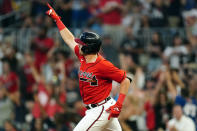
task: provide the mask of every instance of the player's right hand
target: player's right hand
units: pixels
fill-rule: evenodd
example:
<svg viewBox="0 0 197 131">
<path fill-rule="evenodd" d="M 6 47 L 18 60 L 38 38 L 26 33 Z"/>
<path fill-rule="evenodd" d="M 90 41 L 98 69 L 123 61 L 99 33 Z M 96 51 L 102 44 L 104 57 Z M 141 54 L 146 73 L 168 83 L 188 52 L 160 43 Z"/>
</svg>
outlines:
<svg viewBox="0 0 197 131">
<path fill-rule="evenodd" d="M 46 14 L 56 21 L 59 20 L 60 20 L 60 18 L 55 11 L 50 5 L 48 2 L 47 5 L 49 8 L 49 9 L 46 13 Z"/>
<path fill-rule="evenodd" d="M 123 105 L 118 102 L 116 102 L 116 104 L 108 108 L 108 109 L 105 111 L 109 113 L 108 119 L 109 121 L 111 117 L 118 117 L 121 111 L 122 106 Z"/>
</svg>

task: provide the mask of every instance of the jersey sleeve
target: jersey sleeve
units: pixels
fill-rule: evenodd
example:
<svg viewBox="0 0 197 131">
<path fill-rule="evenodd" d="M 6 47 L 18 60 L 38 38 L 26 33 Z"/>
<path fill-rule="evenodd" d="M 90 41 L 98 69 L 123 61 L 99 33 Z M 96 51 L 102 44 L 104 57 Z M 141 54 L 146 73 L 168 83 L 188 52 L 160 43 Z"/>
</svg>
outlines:
<svg viewBox="0 0 197 131">
<path fill-rule="evenodd" d="M 99 69 L 103 75 L 103 77 L 107 78 L 108 79 L 113 80 L 119 83 L 120 83 L 124 80 L 126 76 L 126 72 L 125 71 L 120 69 L 116 67 L 110 62 L 106 60 L 104 60 L 102 64 L 102 68 L 101 66 L 100 69 Z"/>
<path fill-rule="evenodd" d="M 79 46 L 77 44 L 74 48 L 75 55 L 79 58 L 77 59 L 80 59 L 79 48 Z"/>
</svg>

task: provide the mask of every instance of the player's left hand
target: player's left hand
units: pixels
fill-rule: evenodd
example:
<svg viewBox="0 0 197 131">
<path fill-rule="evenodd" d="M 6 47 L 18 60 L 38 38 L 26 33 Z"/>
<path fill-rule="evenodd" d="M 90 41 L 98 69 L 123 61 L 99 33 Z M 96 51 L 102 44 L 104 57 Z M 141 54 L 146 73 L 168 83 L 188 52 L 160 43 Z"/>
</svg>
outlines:
<svg viewBox="0 0 197 131">
<path fill-rule="evenodd" d="M 122 106 L 123 105 L 118 102 L 116 102 L 116 104 L 108 108 L 106 111 L 110 113 L 108 117 L 108 119 L 109 121 L 111 117 L 118 117 L 121 111 Z"/>
</svg>

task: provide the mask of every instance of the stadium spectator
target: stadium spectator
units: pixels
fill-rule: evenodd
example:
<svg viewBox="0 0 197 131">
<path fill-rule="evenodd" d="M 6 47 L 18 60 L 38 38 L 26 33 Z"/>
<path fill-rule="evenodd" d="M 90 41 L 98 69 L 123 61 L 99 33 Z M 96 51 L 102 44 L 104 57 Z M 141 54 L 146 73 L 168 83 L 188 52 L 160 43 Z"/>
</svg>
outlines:
<svg viewBox="0 0 197 131">
<path fill-rule="evenodd" d="M 9 98 L 8 96 L 7 98 L 6 90 L 3 86 L 2 88 L 2 84 L 0 83 L 1 84 L 0 91 L 0 106 L 1 104 L 0 109 L 0 115 L 1 113 L 0 122 L 0 129 L 2 129 L 4 125 L 4 122 L 9 119 L 11 119 L 11 118 L 13 114 L 13 109 L 14 111 L 13 107 L 14 107 L 10 99 Z"/>
<path fill-rule="evenodd" d="M 75 28 L 83 28 L 86 24 L 88 20 L 89 14 L 87 6 L 88 6 L 88 1 L 84 0 L 72 0 L 72 27 Z"/>
<path fill-rule="evenodd" d="M 120 46 L 120 50 L 123 54 L 128 55 L 130 55 L 131 56 L 133 61 L 134 61 L 134 63 L 139 65 L 140 64 L 139 61 L 139 56 L 141 52 L 142 54 L 143 50 L 142 46 L 141 44 L 137 38 L 135 37 L 133 33 L 133 29 L 131 28 L 126 28 L 125 31 L 126 29 L 126 34 L 123 39 Z"/>
<path fill-rule="evenodd" d="M 4 55 L 2 59 L 2 61 L 7 61 L 10 67 L 10 70 L 14 72 L 17 72 L 18 66 L 18 61 L 16 57 L 16 49 L 14 49 L 14 47 L 10 44 L 12 43 L 6 42 L 6 45 Z"/>
<path fill-rule="evenodd" d="M 191 88 L 187 89 L 189 88 L 183 88 L 181 91 L 181 95 L 176 96 L 175 103 L 176 104 L 181 106 L 184 114 L 185 115 L 189 117 L 195 122 L 196 122 L 197 118 L 197 102 L 195 98 L 191 97 L 191 93 L 190 95 L 191 91 L 190 92 Z"/>
<path fill-rule="evenodd" d="M 19 100 L 18 101 L 14 101 L 13 103 L 14 107 L 13 112 L 14 116 L 13 114 L 13 122 L 17 129 L 24 129 L 26 126 L 25 122 L 26 122 L 25 118 L 28 112 L 28 111 L 25 105 L 26 104 L 24 100 L 21 99 L 21 96 L 19 96 Z"/>
<path fill-rule="evenodd" d="M 182 1 L 177 0 L 169 1 L 171 0 L 166 0 L 165 2 L 164 0 L 165 12 L 166 16 L 167 14 L 166 19 L 167 17 L 166 22 L 167 22 L 169 27 L 181 27 L 182 25 L 182 20 L 181 13 L 182 7 L 182 3 L 181 3 Z"/>
<path fill-rule="evenodd" d="M 48 0 L 46 1 L 34 0 L 30 3 L 32 4 L 31 15 L 34 16 L 42 14 L 44 14 L 44 13 L 47 9 L 46 5 L 45 5 Z"/>
<path fill-rule="evenodd" d="M 139 96 L 129 95 L 126 99 L 124 104 L 126 105 L 123 108 L 123 113 L 121 113 L 120 118 L 120 122 L 122 126 L 123 130 L 130 131 L 139 131 L 144 130 L 144 131 L 148 130 L 146 128 L 145 118 L 144 115 L 145 117 L 145 112 L 144 112 L 142 103 L 142 99 L 139 98 Z M 129 109 L 131 110 L 126 110 Z"/>
<path fill-rule="evenodd" d="M 196 7 L 196 3 L 197 4 L 195 0 L 182 0 L 181 3 L 185 11 L 186 10 L 190 10 Z"/>
<path fill-rule="evenodd" d="M 62 20 L 62 21 L 65 25 L 67 27 L 71 27 L 72 23 L 72 7 L 73 1 L 71 0 L 59 0 L 59 2 L 55 2 L 55 6 L 57 13 L 61 16 Z"/>
<path fill-rule="evenodd" d="M 109 60 L 115 65 L 119 67 L 119 60 L 117 58 L 119 57 L 117 53 L 117 48 L 114 47 L 112 41 L 112 39 L 110 35 L 107 35 L 103 36 L 103 41 L 102 45 L 103 43 L 102 50 L 103 54 L 106 59 Z"/>
<path fill-rule="evenodd" d="M 33 85 L 35 84 L 35 80 L 32 73 L 31 67 L 32 57 L 30 53 L 26 52 L 24 55 L 25 62 L 22 68 L 23 68 L 23 71 L 22 71 L 24 75 L 24 79 L 22 79 L 26 81 L 25 85 L 24 89 L 25 88 L 24 92 L 24 96 L 26 100 L 32 100 L 33 98 Z"/>
<path fill-rule="evenodd" d="M 23 23 L 22 28 L 33 28 L 35 26 L 34 23 L 34 22 L 31 16 L 26 16 L 24 20 L 24 25 Z"/>
<path fill-rule="evenodd" d="M 12 1 L 10 0 L 1 0 L 0 3 L 0 15 L 5 15 L 11 13 L 13 10 L 12 5 Z M 13 17 L 10 17 L 8 18 L 3 21 L 2 20 L 1 26 L 6 27 L 12 23 Z"/>
<path fill-rule="evenodd" d="M 102 23 L 100 16 L 103 14 L 100 13 L 99 0 L 91 0 L 88 7 L 88 10 L 90 14 L 88 15 L 90 15 L 88 20 L 87 27 L 88 28 L 93 31 L 96 32 L 97 32 L 97 34 L 101 35 L 103 34 Z"/>
<path fill-rule="evenodd" d="M 119 47 L 121 40 L 123 36 L 123 28 L 121 24 L 122 18 L 121 14 L 125 9 L 125 7 L 122 0 L 100 0 L 100 10 L 101 14 L 100 17 L 103 24 L 103 30 L 104 32 L 112 37 L 113 43 L 116 47 Z M 120 39 L 117 39 L 118 38 Z"/>
<path fill-rule="evenodd" d="M 145 29 L 149 29 L 150 28 L 150 24 L 148 15 L 146 14 L 144 14 L 141 18 L 141 23 L 140 21 L 141 25 L 141 28 Z"/>
<path fill-rule="evenodd" d="M 40 70 L 41 66 L 47 62 L 47 55 L 46 55 L 50 48 L 52 48 L 54 46 L 54 42 L 52 38 L 47 37 L 47 29 L 46 27 L 43 27 L 39 28 L 38 36 L 33 40 L 31 45 L 32 47 L 32 51 L 34 52 L 35 58 L 35 65 L 38 70 Z"/>
<path fill-rule="evenodd" d="M 183 55 L 187 55 L 188 54 L 188 50 L 184 44 L 183 46 L 183 41 L 181 37 L 179 35 L 175 35 L 173 40 L 173 44 L 171 48 L 169 45 L 166 49 L 165 47 L 164 53 L 165 59 L 169 60 L 170 67 L 176 69 L 178 69 L 180 66 L 180 62 Z"/>
<path fill-rule="evenodd" d="M 167 127 L 168 131 L 175 131 L 173 130 L 177 131 L 175 130 L 182 131 L 195 131 L 195 125 L 193 121 L 188 117 L 184 115 L 183 114 L 181 107 L 182 106 L 176 105 L 173 108 L 173 118 L 167 123 Z"/>
<path fill-rule="evenodd" d="M 193 75 L 193 78 L 189 81 L 189 85 L 190 91 L 189 89 L 190 93 L 189 91 L 190 97 L 191 97 L 196 100 L 197 100 L 197 95 L 196 97 L 197 89 L 196 85 L 197 83 L 197 76 L 195 75 Z"/>
<path fill-rule="evenodd" d="M 55 130 L 55 126 L 54 128 L 55 125 L 54 124 L 50 119 L 46 118 L 36 118 L 38 119 L 34 119 L 32 122 L 32 124 L 31 131 L 46 131 L 53 130 L 51 131 Z"/>
<path fill-rule="evenodd" d="M 11 0 L 2 0 L 0 4 L 0 14 L 4 14 L 9 13 L 13 10 L 12 7 L 12 5 Z"/>
<path fill-rule="evenodd" d="M 20 85 L 18 77 L 16 73 L 11 71 L 9 63 L 6 61 L 4 61 L 3 64 L 3 73 L 1 77 L 0 76 L 1 88 L 5 88 L 7 91 L 8 95 L 12 101 L 20 101 L 19 96 L 20 94 L 19 89 Z"/>
<path fill-rule="evenodd" d="M 172 103 L 173 105 L 172 101 L 169 100 L 167 96 L 167 93 L 163 91 L 163 92 L 161 91 L 157 94 L 156 99 L 157 97 L 155 104 L 154 103 L 155 118 L 155 122 L 156 126 L 155 124 L 156 129 L 155 127 L 156 130 L 161 129 L 165 130 L 164 129 L 166 128 L 166 124 L 169 120 L 170 119 L 172 114 L 171 115 L 172 109 Z"/>
<path fill-rule="evenodd" d="M 155 32 L 154 34 L 153 32 L 152 39 L 151 43 L 148 46 L 148 54 L 150 54 L 150 57 L 148 65 L 148 72 L 153 72 L 154 70 L 158 70 L 160 67 L 162 63 L 162 56 L 163 58 L 162 54 L 163 56 L 162 52 L 164 49 L 164 48 L 161 37 L 159 33 L 160 32 Z"/>
<path fill-rule="evenodd" d="M 18 131 L 13 122 L 9 120 L 6 120 L 4 124 L 4 130 L 7 131 Z"/>
<path fill-rule="evenodd" d="M 160 0 L 154 0 L 151 5 L 151 9 L 150 13 L 149 17 L 150 15 L 150 23 L 151 27 L 165 27 L 167 24 L 167 19 L 165 10 L 166 10 L 165 6 L 164 5 L 164 1 Z"/>
<path fill-rule="evenodd" d="M 73 79 L 68 78 L 67 80 L 66 89 L 67 100 L 66 101 L 67 105 L 72 108 L 74 107 L 75 102 L 79 101 L 80 97 L 80 94 L 78 86 L 76 83 L 76 79 L 71 78 Z"/>
<path fill-rule="evenodd" d="M 56 80 L 55 81 L 51 81 L 47 83 L 46 82 L 46 78 L 45 80 L 44 74 L 38 72 L 38 71 L 32 63 L 31 67 L 33 76 L 35 80 L 36 84 L 34 87 L 34 102 L 35 100 L 34 106 L 32 112 L 34 118 L 41 118 L 44 116 L 48 118 L 54 118 L 55 114 L 59 112 L 63 112 L 63 109 L 64 111 L 62 104 L 63 106 L 66 100 L 65 91 L 66 90 L 62 90 L 57 80 L 57 76 L 55 76 Z M 42 70 L 41 72 L 43 72 Z M 61 69 L 60 70 L 61 72 Z"/>
<path fill-rule="evenodd" d="M 122 22 L 123 23 L 121 23 L 124 28 L 127 28 L 132 27 L 133 31 L 133 34 L 136 35 L 138 34 L 141 24 L 141 20 L 142 16 L 141 14 L 143 13 L 142 10 L 143 8 L 141 3 L 137 1 L 127 1 L 127 2 L 124 8 L 125 8 L 126 11 L 124 11 L 122 17 L 123 15 Z"/>
</svg>

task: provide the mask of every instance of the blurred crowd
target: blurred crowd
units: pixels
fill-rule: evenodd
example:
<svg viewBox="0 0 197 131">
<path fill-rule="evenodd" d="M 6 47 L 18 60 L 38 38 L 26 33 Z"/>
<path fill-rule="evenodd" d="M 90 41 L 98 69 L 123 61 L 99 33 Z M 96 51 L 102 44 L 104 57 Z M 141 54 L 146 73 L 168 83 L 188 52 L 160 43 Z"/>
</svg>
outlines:
<svg viewBox="0 0 197 131">
<path fill-rule="evenodd" d="M 193 0 L 87 0 L 0 0 L 0 17 L 16 11 L 26 7 L 28 10 L 17 15 L 18 19 L 11 17 L 2 21 L 0 29 L 0 131 L 71 131 L 85 114 L 86 109 L 82 102 L 78 85 L 78 71 L 79 63 L 74 55 L 60 38 L 51 33 L 51 29 L 57 28 L 55 24 L 50 18 L 44 14 L 47 9 L 46 2 L 49 2 L 54 8 L 61 18 L 64 24 L 77 36 L 83 31 L 94 31 L 102 36 L 102 47 L 100 54 L 119 68 L 126 70 L 127 74 L 133 79 L 129 93 L 125 101 L 119 120 L 124 131 L 197 131 L 197 24 L 197 11 L 196 9 L 197 1 Z M 23 30 L 24 39 L 29 35 L 24 30 L 29 29 L 34 32 L 31 38 L 23 50 L 17 48 L 19 43 L 15 44 L 15 41 L 3 31 L 11 25 L 16 30 Z M 118 96 L 119 84 L 113 81 L 113 87 L 111 95 L 115 100 Z M 169 34 L 173 39 L 166 43 L 164 29 L 170 28 Z M 138 37 L 140 35 L 151 37 L 143 40 Z M 177 27 L 184 30 L 184 35 L 177 31 Z"/>
</svg>

